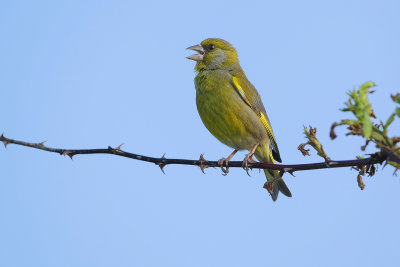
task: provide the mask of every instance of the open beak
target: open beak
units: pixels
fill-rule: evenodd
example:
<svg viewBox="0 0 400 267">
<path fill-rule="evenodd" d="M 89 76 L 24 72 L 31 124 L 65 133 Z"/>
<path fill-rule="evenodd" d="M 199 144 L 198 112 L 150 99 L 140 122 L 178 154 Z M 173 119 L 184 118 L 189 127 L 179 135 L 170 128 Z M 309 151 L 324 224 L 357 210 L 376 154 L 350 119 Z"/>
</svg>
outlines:
<svg viewBox="0 0 400 267">
<path fill-rule="evenodd" d="M 187 57 L 187 59 L 193 60 L 196 61 L 202 61 L 204 56 L 205 52 L 202 46 L 200 45 L 195 45 L 187 48 L 187 49 L 195 51 L 199 53 L 200 54 L 195 54 Z"/>
</svg>

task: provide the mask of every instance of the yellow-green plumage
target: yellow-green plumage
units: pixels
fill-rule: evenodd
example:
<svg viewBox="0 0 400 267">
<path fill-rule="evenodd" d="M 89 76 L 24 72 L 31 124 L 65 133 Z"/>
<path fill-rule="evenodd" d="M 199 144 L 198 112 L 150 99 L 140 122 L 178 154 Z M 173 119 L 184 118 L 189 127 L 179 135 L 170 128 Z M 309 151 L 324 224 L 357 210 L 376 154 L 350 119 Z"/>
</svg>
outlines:
<svg viewBox="0 0 400 267">
<path fill-rule="evenodd" d="M 255 144 L 258 146 L 254 154 L 259 161 L 267 163 L 275 163 L 274 160 L 281 161 L 278 148 L 263 104 L 257 91 L 247 78 L 239 63 L 237 53 L 233 46 L 222 39 L 211 38 L 205 40 L 193 50 L 199 51 L 202 55 L 196 55 L 188 58 L 198 61 L 195 68 L 197 75 L 195 79 L 197 109 L 202 120 L 207 129 L 221 142 L 237 150 L 251 150 Z M 277 199 L 279 191 L 290 197 L 292 195 L 281 177 L 274 182 L 273 190 L 271 195 L 274 201 Z M 265 170 L 267 180 L 270 181 L 279 175 L 277 171 Z"/>
</svg>

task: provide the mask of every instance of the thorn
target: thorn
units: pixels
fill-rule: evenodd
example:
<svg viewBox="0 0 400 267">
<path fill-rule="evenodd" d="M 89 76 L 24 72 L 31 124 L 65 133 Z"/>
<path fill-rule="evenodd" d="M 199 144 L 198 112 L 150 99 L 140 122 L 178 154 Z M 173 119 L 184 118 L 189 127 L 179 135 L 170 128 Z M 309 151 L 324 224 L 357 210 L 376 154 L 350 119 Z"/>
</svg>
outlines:
<svg viewBox="0 0 400 267">
<path fill-rule="evenodd" d="M 125 144 L 124 143 L 120 144 L 118 147 L 117 146 L 114 150 L 118 151 L 122 149 L 120 148 Z"/>
<path fill-rule="evenodd" d="M 297 177 L 293 174 L 295 170 L 291 169 L 293 170 L 286 171 L 294 177 Z"/>
<path fill-rule="evenodd" d="M 66 150 L 64 151 L 63 151 L 62 155 L 67 156 L 69 156 L 71 160 L 73 160 L 73 156 L 76 155 L 70 151 Z"/>
<path fill-rule="evenodd" d="M 160 167 L 160 168 L 164 175 L 165 175 L 164 168 L 166 165 L 165 163 L 160 162 L 156 164 Z"/>
<path fill-rule="evenodd" d="M 204 169 L 208 167 L 202 163 L 207 162 L 203 156 L 203 154 L 201 154 L 199 159 L 200 163 L 199 168 L 200 166 L 200 168 L 203 173 L 204 174 L 205 174 Z"/>
<path fill-rule="evenodd" d="M 44 146 L 46 144 L 44 143 L 48 141 L 46 140 L 47 141 L 43 141 L 39 143 L 38 142 L 38 146 Z"/>
<path fill-rule="evenodd" d="M 200 168 L 203 173 L 204 175 L 205 173 L 204 169 L 207 167 L 204 165 L 200 165 Z"/>
<path fill-rule="evenodd" d="M 11 143 L 7 140 L 8 139 L 4 137 L 3 132 L 0 137 L 0 138 L 3 143 L 5 148 L 7 149 L 7 145 Z"/>
<path fill-rule="evenodd" d="M 207 160 L 206 161 L 203 155 L 204 154 L 201 154 L 199 160 L 202 162 L 206 162 Z"/>
<path fill-rule="evenodd" d="M 164 168 L 167 164 L 163 162 L 162 162 L 165 158 L 166 160 L 165 155 L 166 154 L 165 152 L 161 158 L 160 157 L 161 161 L 158 163 L 154 163 L 157 165 L 158 165 L 163 173 L 164 174 L 165 174 L 164 169 Z"/>
<path fill-rule="evenodd" d="M 113 152 L 111 153 L 116 153 L 121 151 L 121 148 L 124 143 L 121 144 L 117 147 L 115 148 L 113 148 L 110 146 L 107 148 Z"/>
</svg>

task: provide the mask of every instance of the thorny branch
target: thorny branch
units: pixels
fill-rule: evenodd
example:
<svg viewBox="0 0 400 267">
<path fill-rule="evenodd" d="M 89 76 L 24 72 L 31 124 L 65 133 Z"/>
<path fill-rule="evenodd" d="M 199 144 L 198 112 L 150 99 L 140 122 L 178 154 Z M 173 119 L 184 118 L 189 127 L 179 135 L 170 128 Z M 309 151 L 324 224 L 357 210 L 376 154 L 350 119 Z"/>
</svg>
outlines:
<svg viewBox="0 0 400 267">
<path fill-rule="evenodd" d="M 36 143 L 28 142 L 7 138 L 2 134 L 0 137 L 0 141 L 2 141 L 6 148 L 8 144 L 14 144 L 33 148 L 55 153 L 73 158 L 73 156 L 83 154 L 110 154 L 133 159 L 153 163 L 159 166 L 164 173 L 164 166 L 174 164 L 199 166 L 203 172 L 206 167 L 222 167 L 217 161 L 209 161 L 204 159 L 202 154 L 198 160 L 178 159 L 168 159 L 163 156 L 159 158 L 146 156 L 132 153 L 121 150 L 121 145 L 117 147 L 113 148 L 109 145 L 108 148 L 92 149 L 74 149 L 54 148 L 46 146 L 44 142 Z M 288 172 L 292 174 L 296 171 L 310 170 L 330 168 L 347 167 L 352 167 L 361 168 L 367 165 L 380 164 L 387 159 L 389 155 L 383 151 L 371 155 L 370 157 L 362 159 L 336 161 L 332 160 L 318 163 L 300 164 L 289 164 L 291 165 L 281 164 L 253 163 L 249 163 L 248 168 L 280 170 L 281 174 Z M 229 161 L 229 167 L 242 167 L 243 161 Z"/>
<path fill-rule="evenodd" d="M 316 137 L 317 130 L 310 126 L 308 130 L 305 126 L 304 133 L 308 143 L 301 144 L 298 148 L 304 156 L 310 155 L 306 146 L 310 146 L 315 149 L 318 155 L 324 158 L 324 162 L 315 163 L 286 165 L 282 164 L 252 163 L 248 163 L 246 168 L 266 169 L 279 170 L 279 175 L 274 179 L 278 179 L 286 172 L 292 174 L 296 171 L 322 169 L 327 168 L 350 167 L 358 171 L 357 182 L 362 191 L 365 186 L 361 177 L 366 175 L 372 176 L 376 173 L 376 164 L 392 165 L 395 169 L 394 175 L 400 167 L 400 149 L 397 145 L 400 141 L 400 136 L 389 137 L 387 134 L 389 127 L 397 117 L 400 117 L 400 106 L 395 109 L 386 122 L 374 123 L 377 119 L 369 101 L 367 96 L 375 91 L 370 89 L 376 85 L 372 82 L 367 82 L 360 86 L 359 90 L 354 89 L 348 93 L 350 97 L 342 111 L 354 113 L 355 119 L 346 119 L 332 124 L 330 134 L 331 140 L 337 137 L 334 131 L 337 126 L 346 125 L 349 132 L 345 135 L 354 135 L 363 137 L 367 143 L 360 148 L 364 152 L 369 143 L 374 143 L 379 151 L 366 158 L 357 157 L 357 159 L 336 161 L 330 159 L 325 152 L 322 145 Z M 4 144 L 6 148 L 8 144 L 13 144 L 30 147 L 71 157 L 80 154 L 110 154 L 119 156 L 153 163 L 159 166 L 164 174 L 164 166 L 174 164 L 199 166 L 203 174 L 205 168 L 212 167 L 220 167 L 224 170 L 228 167 L 243 167 L 243 161 L 229 161 L 229 165 L 224 161 L 206 161 L 202 154 L 198 160 L 176 159 L 168 159 L 163 156 L 158 158 L 135 154 L 121 150 L 121 145 L 115 148 L 110 147 L 98 149 L 67 149 L 46 147 L 45 142 L 35 143 L 31 143 L 7 138 L 2 134 L 0 139 Z M 395 104 L 400 104 L 400 93 L 390 96 Z M 264 187 L 270 192 L 271 185 L 275 180 L 265 182 Z"/>
</svg>

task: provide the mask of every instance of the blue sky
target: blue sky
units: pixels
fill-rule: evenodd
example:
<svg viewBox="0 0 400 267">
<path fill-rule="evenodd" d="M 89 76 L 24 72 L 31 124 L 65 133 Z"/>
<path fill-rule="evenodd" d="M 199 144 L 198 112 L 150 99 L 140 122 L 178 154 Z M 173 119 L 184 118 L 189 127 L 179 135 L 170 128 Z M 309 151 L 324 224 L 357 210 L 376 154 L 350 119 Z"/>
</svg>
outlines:
<svg viewBox="0 0 400 267">
<path fill-rule="evenodd" d="M 203 126 L 195 108 L 194 63 L 184 58 L 191 53 L 184 49 L 209 37 L 225 38 L 237 48 L 243 69 L 259 91 L 271 120 L 284 164 L 322 161 L 314 154 L 305 159 L 296 148 L 304 139 L 302 132 L 303 124 L 318 128 L 318 136 L 332 159 L 350 159 L 362 154 L 359 148 L 363 143 L 359 137 L 344 137 L 345 129 L 336 130 L 339 136 L 334 142 L 328 138 L 331 123 L 350 116 L 339 111 L 346 99 L 346 91 L 371 79 L 377 84 L 376 91 L 370 98 L 378 117 L 386 119 L 395 107 L 388 96 L 400 89 L 400 22 L 398 1 L 232 1 L 228 2 L 200 1 L 7 1 L 0 5 L 0 93 L 0 131 L 8 137 L 34 142 L 47 141 L 48 146 L 71 148 L 97 148 L 124 144 L 123 149 L 139 154 L 196 159 L 204 152 L 206 159 L 215 160 L 228 155 L 232 150 L 218 142 Z M 293 194 L 291 199 L 281 196 L 275 204 L 262 187 L 265 177 L 254 170 L 249 178 L 242 169 L 232 169 L 228 176 L 222 176 L 220 169 L 207 169 L 205 176 L 194 166 L 166 166 L 166 176 L 153 164 L 107 155 L 76 156 L 72 161 L 56 154 L 11 145 L 6 149 L 0 147 L 0 266 L 378 266 L 399 266 L 400 181 L 391 168 L 379 169 L 374 178 L 365 178 L 366 189 L 362 192 L 357 186 L 356 173 L 348 168 L 294 173 L 296 177 L 285 178 Z M 399 120 L 395 120 L 391 135 L 400 132 Z M 234 158 L 240 160 L 246 154 L 242 151 Z"/>
</svg>

